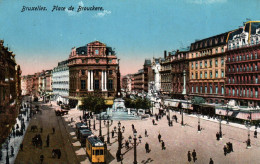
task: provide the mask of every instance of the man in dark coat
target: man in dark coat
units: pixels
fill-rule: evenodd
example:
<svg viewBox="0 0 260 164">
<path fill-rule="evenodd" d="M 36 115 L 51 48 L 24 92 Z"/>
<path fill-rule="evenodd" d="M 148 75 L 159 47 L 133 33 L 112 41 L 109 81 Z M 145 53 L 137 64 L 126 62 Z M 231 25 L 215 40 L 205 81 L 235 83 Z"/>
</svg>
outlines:
<svg viewBox="0 0 260 164">
<path fill-rule="evenodd" d="M 49 147 L 49 133 L 47 136 L 46 143 L 47 147 Z"/>
<path fill-rule="evenodd" d="M 214 164 L 214 162 L 211 157 L 210 160 L 209 164 Z"/>
<path fill-rule="evenodd" d="M 161 136 L 159 132 L 158 139 L 160 143 L 161 140 Z"/>
<path fill-rule="evenodd" d="M 191 162 L 192 158 L 191 160 L 191 154 L 189 150 L 187 155 L 188 159 L 188 162 Z"/>
<path fill-rule="evenodd" d="M 20 146 L 20 150 L 23 151 L 23 143 L 21 143 Z"/>
<path fill-rule="evenodd" d="M 163 150 L 167 149 L 165 148 L 165 144 L 163 140 L 162 141 L 162 150 Z"/>
<path fill-rule="evenodd" d="M 197 160 L 195 148 L 192 153 L 193 161 L 195 162 Z"/>
<path fill-rule="evenodd" d="M 149 153 L 149 144 L 146 142 L 145 146 L 146 152 L 147 153 Z"/>
</svg>

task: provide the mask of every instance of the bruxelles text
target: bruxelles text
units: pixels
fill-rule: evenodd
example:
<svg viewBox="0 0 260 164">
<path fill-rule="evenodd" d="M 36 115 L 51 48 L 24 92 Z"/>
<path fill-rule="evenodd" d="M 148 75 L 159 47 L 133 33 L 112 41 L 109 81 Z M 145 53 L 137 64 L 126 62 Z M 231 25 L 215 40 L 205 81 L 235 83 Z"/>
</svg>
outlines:
<svg viewBox="0 0 260 164">
<path fill-rule="evenodd" d="M 40 6 L 23 6 L 21 12 L 30 11 L 47 11 L 47 7 L 39 5 Z M 102 7 L 97 7 L 93 5 L 94 6 L 89 7 L 79 6 L 78 7 L 76 12 L 87 11 L 102 11 L 105 9 Z M 51 11 L 53 12 L 56 11 L 74 11 L 74 7 L 73 6 L 67 7 L 69 8 L 58 6 L 59 5 L 54 5 Z"/>
</svg>

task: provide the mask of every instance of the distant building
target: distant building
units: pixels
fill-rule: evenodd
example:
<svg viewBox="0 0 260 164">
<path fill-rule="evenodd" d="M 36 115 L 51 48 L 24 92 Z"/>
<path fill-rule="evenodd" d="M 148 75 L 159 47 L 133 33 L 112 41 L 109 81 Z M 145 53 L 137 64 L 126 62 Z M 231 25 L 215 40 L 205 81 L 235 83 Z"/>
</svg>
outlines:
<svg viewBox="0 0 260 164">
<path fill-rule="evenodd" d="M 171 53 L 168 53 L 168 55 L 167 55 L 167 51 L 164 51 L 164 58 L 162 59 L 160 65 L 161 63 L 160 77 L 161 75 L 161 93 L 165 95 L 169 95 L 171 94 L 173 89 L 172 88 L 172 79 L 171 72 L 172 68 L 171 57 Z"/>
<path fill-rule="evenodd" d="M 161 63 L 161 58 L 153 58 L 151 66 L 152 72 L 153 70 L 153 76 L 152 74 L 153 78 L 152 81 L 149 82 L 150 86 L 149 89 L 150 87 L 151 92 L 158 92 L 156 93 L 160 92 L 161 88 L 161 81 L 160 72 L 161 68 L 160 61 Z"/>
<path fill-rule="evenodd" d="M 126 93 L 131 93 L 132 89 L 132 87 L 133 75 L 131 74 L 127 74 L 129 75 L 125 75 L 122 79 L 122 89 L 124 89 Z"/>
<path fill-rule="evenodd" d="M 141 70 L 137 70 L 139 71 L 133 75 L 133 83 L 134 87 L 133 90 L 138 93 L 143 93 L 144 91 L 144 71 L 143 69 L 139 69 Z"/>
<path fill-rule="evenodd" d="M 59 62 L 57 67 L 55 67 L 52 71 L 52 85 L 53 93 L 55 101 L 64 103 L 65 104 L 69 104 L 69 73 L 68 60 L 64 60 L 66 61 Z"/>
<path fill-rule="evenodd" d="M 259 80 L 260 76 L 260 41 L 260 21 L 250 21 L 245 23 L 244 27 L 238 29 L 231 32 L 229 38 L 228 42 L 228 46 L 226 66 L 226 81 L 225 90 L 226 88 L 225 94 L 226 93 L 225 97 L 227 101 L 234 99 L 237 101 L 238 105 L 245 106 L 249 106 L 253 107 L 260 106 L 260 99 L 259 95 L 260 89 L 260 84 Z"/>
<path fill-rule="evenodd" d="M 100 95 L 106 99 L 112 99 L 118 95 L 118 91 L 120 84 L 117 77 L 120 75 L 119 68 L 118 60 L 114 50 L 110 47 L 106 46 L 105 44 L 98 41 L 94 41 L 84 46 L 76 48 L 72 48 L 68 61 L 69 61 L 68 65 L 69 69 L 70 79 L 70 84 L 69 95 L 70 99 L 74 99 L 79 100 L 81 96 L 82 98 L 88 94 L 96 94 Z"/>
</svg>

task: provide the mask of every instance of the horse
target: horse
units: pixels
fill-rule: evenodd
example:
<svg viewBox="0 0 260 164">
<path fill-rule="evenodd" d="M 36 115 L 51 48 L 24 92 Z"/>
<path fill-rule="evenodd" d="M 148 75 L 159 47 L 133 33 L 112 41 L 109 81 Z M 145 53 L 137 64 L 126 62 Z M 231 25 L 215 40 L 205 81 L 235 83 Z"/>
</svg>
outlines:
<svg viewBox="0 0 260 164">
<path fill-rule="evenodd" d="M 31 127 L 31 131 L 35 132 L 36 129 L 38 132 L 38 129 L 36 125 L 32 125 Z"/>
</svg>

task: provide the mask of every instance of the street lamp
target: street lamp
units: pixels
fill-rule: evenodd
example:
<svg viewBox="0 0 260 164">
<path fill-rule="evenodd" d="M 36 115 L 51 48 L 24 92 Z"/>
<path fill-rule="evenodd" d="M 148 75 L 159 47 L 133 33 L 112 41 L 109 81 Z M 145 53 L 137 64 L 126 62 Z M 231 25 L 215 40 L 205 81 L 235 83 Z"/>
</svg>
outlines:
<svg viewBox="0 0 260 164">
<path fill-rule="evenodd" d="M 200 115 L 199 110 L 197 114 L 198 118 L 198 133 L 202 132 L 201 131 L 200 122 Z"/>
<path fill-rule="evenodd" d="M 110 143 L 110 137 L 109 128 L 112 124 L 113 123 L 108 120 L 107 121 L 107 129 L 108 127 L 107 134 L 107 143 Z"/>
<path fill-rule="evenodd" d="M 245 121 L 245 126 L 247 127 L 248 131 L 248 135 L 247 144 L 247 148 L 251 148 L 250 134 L 251 123 L 251 119 L 249 116 L 249 121 Z"/>
<path fill-rule="evenodd" d="M 117 161 L 121 161 L 121 153 L 122 143 L 122 139 L 121 124 L 119 120 L 118 125 L 118 144 L 117 157 Z M 114 132 L 116 129 L 116 127 L 114 127 Z"/>
<path fill-rule="evenodd" d="M 137 153 L 136 146 L 138 145 L 136 141 L 137 141 L 137 133 L 136 129 L 135 128 L 133 132 L 134 138 L 133 136 L 134 142 L 133 146 L 134 144 L 134 160 L 133 164 L 137 164 Z M 141 138 L 142 140 L 141 134 L 138 138 L 139 138 L 139 143 L 141 143 Z M 129 142 L 132 144 L 131 142 L 132 138 L 133 137 L 129 136 Z"/>
<path fill-rule="evenodd" d="M 221 123 L 222 119 L 221 114 L 221 110 L 219 113 L 219 119 L 218 117 L 219 123 L 219 135 L 221 139 L 222 137 L 222 132 Z"/>
</svg>

